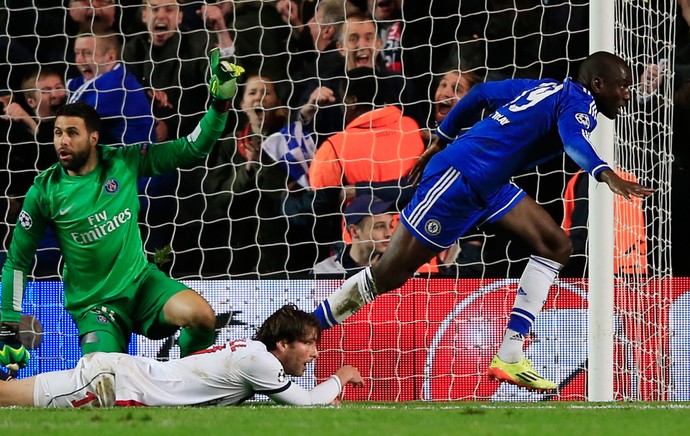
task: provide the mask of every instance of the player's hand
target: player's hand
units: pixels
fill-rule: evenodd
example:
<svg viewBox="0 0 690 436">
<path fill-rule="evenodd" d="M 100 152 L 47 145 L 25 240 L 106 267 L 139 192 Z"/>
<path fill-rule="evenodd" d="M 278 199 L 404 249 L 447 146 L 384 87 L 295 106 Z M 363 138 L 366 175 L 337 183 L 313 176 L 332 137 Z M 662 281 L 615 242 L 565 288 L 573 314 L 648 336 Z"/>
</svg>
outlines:
<svg viewBox="0 0 690 436">
<path fill-rule="evenodd" d="M 25 347 L 21 343 L 19 337 L 19 328 L 18 323 L 0 322 L 0 365 L 12 371 L 17 371 L 27 365 L 30 357 L 29 353 Z"/>
<path fill-rule="evenodd" d="M 220 60 L 220 49 L 214 48 L 210 54 L 211 71 L 212 75 L 210 81 L 210 91 L 212 96 L 218 100 L 230 100 L 235 96 L 237 89 L 236 79 L 245 71 L 242 67 L 229 62 Z"/>
<path fill-rule="evenodd" d="M 364 386 L 364 381 L 359 371 L 356 367 L 349 365 L 345 365 L 338 370 L 335 374 L 340 379 L 343 386 L 350 384 L 354 386 Z"/>
<path fill-rule="evenodd" d="M 426 166 L 432 157 L 437 153 L 445 148 L 445 146 L 441 144 L 439 139 L 435 138 L 431 145 L 427 148 L 419 158 L 410 172 L 408 180 L 412 185 L 416 185 L 421 179 L 422 174 Z"/>
<path fill-rule="evenodd" d="M 612 171 L 607 169 L 601 172 L 600 177 L 601 181 L 605 182 L 614 193 L 622 196 L 628 200 L 631 200 L 631 197 L 639 197 L 641 198 L 646 197 L 656 192 L 656 189 L 647 187 L 635 182 L 626 180 L 622 178 Z"/>
</svg>

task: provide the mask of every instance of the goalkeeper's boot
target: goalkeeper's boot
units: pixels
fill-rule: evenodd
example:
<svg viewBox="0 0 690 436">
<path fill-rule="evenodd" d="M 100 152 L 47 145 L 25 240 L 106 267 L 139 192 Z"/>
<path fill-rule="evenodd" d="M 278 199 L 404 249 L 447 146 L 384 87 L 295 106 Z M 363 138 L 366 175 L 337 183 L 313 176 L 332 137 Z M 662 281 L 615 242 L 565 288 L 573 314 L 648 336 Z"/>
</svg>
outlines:
<svg viewBox="0 0 690 436">
<path fill-rule="evenodd" d="M 525 388 L 530 391 L 543 392 L 553 391 L 558 387 L 555 383 L 542 377 L 533 367 L 531 361 L 525 358 L 516 363 L 507 363 L 501 360 L 498 356 L 494 356 L 488 370 L 488 374 L 491 378 L 501 382 L 505 382 Z"/>
</svg>

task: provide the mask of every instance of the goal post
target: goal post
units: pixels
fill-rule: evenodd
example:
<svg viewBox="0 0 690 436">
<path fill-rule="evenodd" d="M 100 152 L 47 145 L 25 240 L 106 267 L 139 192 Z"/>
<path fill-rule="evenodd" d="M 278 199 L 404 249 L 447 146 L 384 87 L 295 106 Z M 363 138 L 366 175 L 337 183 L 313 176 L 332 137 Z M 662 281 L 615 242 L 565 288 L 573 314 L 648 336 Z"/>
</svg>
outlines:
<svg viewBox="0 0 690 436">
<path fill-rule="evenodd" d="M 587 397 L 589 401 L 612 401 L 614 397 L 613 378 L 613 351 L 614 347 L 613 328 L 614 300 L 613 278 L 614 230 L 614 216 L 613 193 L 604 185 L 590 178 L 589 185 L 589 249 L 588 316 L 588 372 Z M 589 40 L 591 53 L 602 51 L 614 52 L 615 1 L 591 1 L 590 6 L 590 27 Z M 614 164 L 614 122 L 599 115 L 597 127 L 592 135 L 592 141 L 604 161 Z"/>
<path fill-rule="evenodd" d="M 535 395 L 489 380 L 485 371 L 497 349 L 529 255 L 523 245 L 487 227 L 461 239 L 461 254 L 449 251 L 419 271 L 405 286 L 378 299 L 338 328 L 325 331 L 311 381 L 330 374 L 343 364 L 356 364 L 365 376 L 366 388 L 346 391 L 346 400 L 484 400 L 507 401 L 576 400 L 690 400 L 690 316 L 689 280 L 671 277 L 670 213 L 676 0 L 506 0 L 467 2 L 404 0 L 400 20 L 390 20 L 381 58 L 401 71 L 378 79 L 403 84 L 393 94 L 405 111 L 428 110 L 428 123 L 418 126 L 424 135 L 433 130 L 437 87 L 467 87 L 478 82 L 508 78 L 576 78 L 578 66 L 589 53 L 605 49 L 622 57 L 634 71 L 632 101 L 615 122 L 600 116 L 592 138 L 600 154 L 622 174 L 659 190 L 646 200 L 623 201 L 585 173 L 575 189 L 579 168 L 565 155 L 513 179 L 557 221 L 565 217 L 564 207 L 573 205 L 587 216 L 567 229 L 581 242 L 555 283 L 527 341 L 527 357 L 561 389 L 555 397 Z M 297 0 L 306 22 L 287 24 L 276 8 L 278 1 L 182 2 L 185 27 L 175 32 L 203 49 L 190 55 L 172 49 L 173 58 L 136 60 L 143 89 L 164 88 L 177 108 L 193 100 L 186 114 L 158 108 L 158 119 L 170 121 L 170 137 L 186 136 L 182 121 L 201 116 L 206 106 L 207 45 L 216 43 L 219 32 L 204 25 L 202 7 L 235 5 L 225 16 L 233 39 L 235 62 L 249 61 L 266 75 L 253 81 L 253 91 L 273 88 L 277 106 L 257 105 L 251 115 L 239 101 L 250 86 L 242 82 L 222 139 L 208 159 L 178 172 L 169 190 L 143 192 L 142 200 L 160 204 L 139 216 L 146 252 L 165 272 L 207 297 L 218 316 L 218 341 L 250 335 L 272 311 L 288 301 L 310 311 L 341 284 L 342 276 L 314 277 L 308 270 L 343 246 L 342 211 L 323 208 L 321 198 L 311 197 L 307 168 L 317 142 L 303 125 L 289 124 L 282 130 L 270 131 L 267 120 L 257 129 L 256 122 L 275 112 L 289 120 L 302 119 L 300 101 L 310 82 L 326 83 L 328 68 L 342 61 L 340 50 L 328 48 L 311 65 L 309 11 L 324 0 Z M 8 0 L 0 12 L 0 45 L 8 60 L 0 59 L 0 70 L 14 80 L 37 65 L 63 66 L 63 59 L 45 59 L 46 52 L 73 57 L 67 43 L 59 50 L 45 49 L 70 40 L 77 32 L 68 25 L 68 6 L 116 8 L 123 45 L 152 56 L 159 51 L 150 46 L 140 16 L 143 1 L 57 2 Z M 62 263 L 53 234 L 39 249 L 25 296 L 24 310 L 43 322 L 43 342 L 20 377 L 73 366 L 79 355 L 78 336 L 69 315 L 63 310 Z M 39 145 L 22 121 L 0 117 L 0 257 L 2 265 L 25 191 L 42 166 L 43 148 L 53 151 L 52 136 Z M 180 357 L 173 337 L 157 342 L 135 337 L 129 352 L 164 359 Z M 649 64 L 663 65 L 660 88 L 645 96 L 638 90 L 640 76 Z M 343 1 L 329 0 L 331 7 L 323 20 L 342 20 Z M 21 98 L 25 89 L 13 88 L 0 82 L 0 98 Z M 400 193 L 399 185 L 364 186 L 381 194 Z M 257 153 L 257 141 L 266 153 L 255 165 L 247 165 L 247 154 Z M 311 122 L 345 119 L 317 113 Z M 12 59 L 4 41 L 24 55 Z M 285 75 L 270 76 L 277 67 L 286 69 Z M 415 89 L 414 101 L 407 100 L 407 91 Z M 352 0 L 359 8 L 373 2 Z M 73 62 L 67 74 L 78 76 Z M 329 102 L 327 110 L 341 109 Z"/>
</svg>

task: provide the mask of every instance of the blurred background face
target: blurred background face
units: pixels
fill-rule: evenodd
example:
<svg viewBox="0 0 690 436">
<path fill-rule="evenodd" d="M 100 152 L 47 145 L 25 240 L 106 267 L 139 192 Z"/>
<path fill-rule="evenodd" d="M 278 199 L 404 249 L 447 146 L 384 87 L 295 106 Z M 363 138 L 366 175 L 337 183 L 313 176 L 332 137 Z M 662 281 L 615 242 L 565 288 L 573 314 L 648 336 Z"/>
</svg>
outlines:
<svg viewBox="0 0 690 436">
<path fill-rule="evenodd" d="M 75 54 L 75 63 L 85 80 L 90 80 L 112 69 L 116 60 L 115 52 L 109 44 L 94 36 L 83 36 L 76 39 L 74 48 Z"/>
<path fill-rule="evenodd" d="M 55 111 L 65 103 L 67 99 L 67 95 L 64 83 L 61 77 L 57 75 L 47 75 L 38 78 L 36 84 L 37 90 L 35 93 L 35 104 L 30 103 L 40 118 L 43 118 L 55 116 Z"/>
<path fill-rule="evenodd" d="M 376 56 L 380 48 L 381 42 L 376 35 L 376 27 L 373 21 L 361 21 L 350 19 L 344 24 L 342 40 L 339 43 L 340 52 L 346 59 L 346 67 L 348 71 L 357 67 L 369 67 L 373 69 Z"/>
<path fill-rule="evenodd" d="M 394 20 L 400 18 L 400 12 L 402 0 L 367 0 L 368 11 L 376 21 Z"/>
<path fill-rule="evenodd" d="M 278 96 L 274 83 L 265 77 L 251 76 L 244 86 L 244 91 L 240 107 L 247 115 L 250 121 L 253 125 L 260 126 L 261 131 L 273 133 L 282 127 L 282 119 L 279 115 L 277 108 L 282 104 Z"/>
<path fill-rule="evenodd" d="M 71 0 L 69 3 L 69 16 L 78 24 L 81 31 L 89 31 L 94 32 L 112 29 L 115 23 L 116 17 L 116 11 L 117 5 L 111 0 Z"/>
<path fill-rule="evenodd" d="M 146 25 L 151 37 L 152 44 L 156 46 L 163 46 L 169 39 L 175 35 L 183 19 L 183 15 L 176 0 L 148 0 L 147 4 L 143 7 L 142 20 Z"/>
<path fill-rule="evenodd" d="M 390 243 L 390 239 L 392 235 L 392 229 L 393 215 L 388 213 L 364 217 L 356 226 L 358 230 L 352 235 L 353 241 L 357 241 L 363 249 L 362 251 L 369 252 L 373 256 L 379 255 L 386 251 Z"/>
<path fill-rule="evenodd" d="M 441 122 L 460 99 L 465 96 L 471 87 L 466 75 L 461 75 L 459 71 L 452 71 L 445 74 L 439 83 L 434 98 L 435 118 L 437 125 Z"/>
<path fill-rule="evenodd" d="M 329 36 L 332 32 L 327 35 L 326 30 L 331 26 L 325 25 L 323 17 L 323 12 L 321 8 L 317 8 L 313 17 L 309 20 L 308 24 L 311 36 L 315 46 L 317 50 L 323 50 L 327 47 L 330 42 L 330 38 Z"/>
</svg>

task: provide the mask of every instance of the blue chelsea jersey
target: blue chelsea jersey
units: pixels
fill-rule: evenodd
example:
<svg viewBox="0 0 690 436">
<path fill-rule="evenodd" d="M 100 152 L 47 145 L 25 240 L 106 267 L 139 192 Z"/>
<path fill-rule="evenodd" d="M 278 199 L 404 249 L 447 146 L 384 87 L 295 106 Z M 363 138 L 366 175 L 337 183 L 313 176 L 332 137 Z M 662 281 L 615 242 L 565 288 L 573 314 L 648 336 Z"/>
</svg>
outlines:
<svg viewBox="0 0 690 436">
<path fill-rule="evenodd" d="M 79 77 L 68 80 L 66 84 L 70 95 L 67 103 L 73 103 L 80 100 L 95 108 L 102 120 L 101 125 L 99 143 L 105 145 L 127 145 L 146 142 L 155 142 L 155 120 L 152 113 L 151 104 L 143 88 L 122 63 L 117 63 L 111 70 L 89 80 Z"/>
<path fill-rule="evenodd" d="M 560 82 L 549 79 L 538 80 L 513 79 L 496 82 L 487 82 L 476 86 L 458 102 L 439 127 L 436 133 L 452 143 L 437 155 L 464 174 L 475 189 L 484 194 L 490 194 L 512 177 L 532 169 L 536 166 L 565 152 L 580 166 L 596 178 L 601 171 L 610 168 L 598 155 L 590 141 L 590 134 L 596 126 L 597 109 L 593 97 L 583 85 L 570 79 Z M 496 109 L 491 115 L 476 124 L 466 133 L 459 137 L 464 121 L 476 117 L 477 113 L 486 108 Z"/>
</svg>

